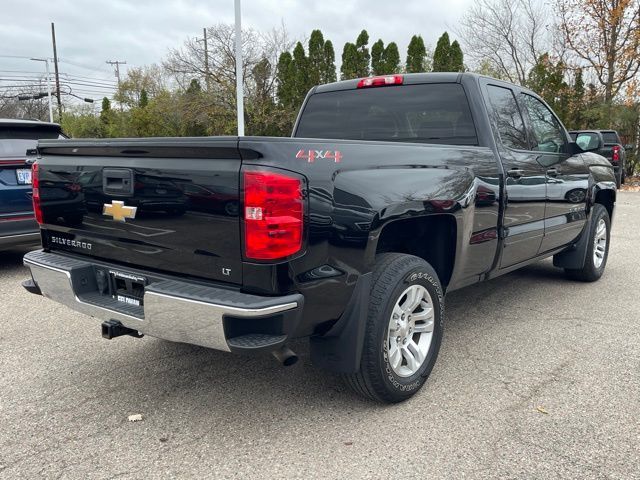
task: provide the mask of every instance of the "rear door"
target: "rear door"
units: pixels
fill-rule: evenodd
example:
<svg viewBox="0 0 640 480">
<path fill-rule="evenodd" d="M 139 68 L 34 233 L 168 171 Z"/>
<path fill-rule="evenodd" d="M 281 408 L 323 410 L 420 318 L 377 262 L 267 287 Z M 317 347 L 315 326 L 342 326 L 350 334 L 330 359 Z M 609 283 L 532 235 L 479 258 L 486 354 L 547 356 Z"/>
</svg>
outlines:
<svg viewBox="0 0 640 480">
<path fill-rule="evenodd" d="M 523 92 L 520 97 L 530 129 L 530 136 L 533 142 L 532 149 L 537 155 L 537 161 L 545 168 L 546 182 L 546 202 L 544 226 L 544 236 L 540 249 L 540 253 L 552 250 L 572 242 L 580 233 L 586 221 L 586 206 L 588 182 L 588 172 L 581 155 L 569 155 L 568 135 L 561 123 L 550 109 L 540 99 Z"/>
<path fill-rule="evenodd" d="M 512 89 L 501 85 L 486 84 L 488 111 L 491 113 L 500 138 L 498 143 L 502 146 L 500 154 L 506 177 L 507 204 L 504 215 L 505 239 L 499 268 L 505 268 L 535 257 L 539 250 L 544 233 L 544 217 L 546 198 L 546 179 L 545 168 L 537 161 L 538 153 L 531 151 L 523 116 Z"/>
<path fill-rule="evenodd" d="M 39 175 L 40 191 L 44 221 L 44 237 L 48 247 L 121 264 L 125 272 L 127 266 L 170 272 L 239 284 L 242 280 L 239 214 L 239 175 L 241 163 L 236 139 L 217 138 L 213 139 L 132 140 L 100 143 L 78 142 L 61 142 L 40 145 Z"/>
</svg>

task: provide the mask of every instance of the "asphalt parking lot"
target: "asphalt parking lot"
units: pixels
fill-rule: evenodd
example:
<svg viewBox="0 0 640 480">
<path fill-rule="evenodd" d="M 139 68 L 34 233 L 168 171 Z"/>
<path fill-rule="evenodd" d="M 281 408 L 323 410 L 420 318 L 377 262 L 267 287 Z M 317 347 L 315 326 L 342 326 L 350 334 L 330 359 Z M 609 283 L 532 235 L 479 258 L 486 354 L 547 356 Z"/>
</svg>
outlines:
<svg viewBox="0 0 640 480">
<path fill-rule="evenodd" d="M 56 304 L 23 291 L 19 282 L 27 276 L 19 251 L 0 254 L 0 478 L 384 478 L 640 478 L 640 233 L 640 194 L 620 192 L 608 266 L 604 278 L 596 284 L 571 283 L 547 261 L 483 284 L 447 296 L 447 326 L 441 355 L 426 388 L 413 399 L 398 406 L 382 406 L 361 400 L 340 383 L 339 378 L 312 367 L 304 350 L 302 361 L 290 368 L 279 367 L 272 358 L 246 358 L 150 338 L 102 340 L 97 323 Z M 131 414 L 142 414 L 142 422 L 128 422 Z"/>
</svg>

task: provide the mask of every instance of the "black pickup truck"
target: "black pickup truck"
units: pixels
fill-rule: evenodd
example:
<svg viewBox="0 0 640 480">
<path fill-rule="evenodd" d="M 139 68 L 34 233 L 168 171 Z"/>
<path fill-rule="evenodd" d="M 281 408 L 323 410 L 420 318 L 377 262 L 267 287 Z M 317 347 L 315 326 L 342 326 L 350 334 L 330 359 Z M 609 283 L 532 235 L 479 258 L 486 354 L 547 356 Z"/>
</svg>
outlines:
<svg viewBox="0 0 640 480">
<path fill-rule="evenodd" d="M 614 174 L 616 178 L 617 188 L 619 188 L 625 181 L 626 155 L 626 151 L 618 132 L 614 130 L 574 130 L 569 132 L 571 139 L 577 143 L 581 147 L 585 147 L 603 156 L 610 162 L 614 169 Z"/>
<path fill-rule="evenodd" d="M 398 402 L 411 396 L 424 384 L 435 363 L 443 333 L 445 293 L 492 278 L 549 256 L 573 279 L 595 282 L 603 273 L 607 260 L 610 226 L 617 194 L 611 165 L 604 158 L 579 148 L 547 105 L 532 92 L 504 82 L 472 74 L 435 73 L 375 77 L 317 86 L 308 93 L 291 138 L 235 137 L 40 141 L 33 169 L 35 211 L 41 226 L 42 249 L 24 256 L 33 277 L 23 282 L 26 289 L 101 320 L 103 337 L 141 334 L 238 353 L 271 352 L 286 365 L 297 360 L 290 348 L 292 338 L 309 338 L 313 364 L 343 374 L 355 391 L 382 402 Z"/>
</svg>

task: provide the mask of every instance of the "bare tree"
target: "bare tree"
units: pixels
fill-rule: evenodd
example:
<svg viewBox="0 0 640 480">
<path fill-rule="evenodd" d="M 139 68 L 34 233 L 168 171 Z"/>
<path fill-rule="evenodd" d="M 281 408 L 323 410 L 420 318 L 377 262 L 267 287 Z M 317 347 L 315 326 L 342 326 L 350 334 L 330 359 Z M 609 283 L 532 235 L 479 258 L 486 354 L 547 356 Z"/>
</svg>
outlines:
<svg viewBox="0 0 640 480">
<path fill-rule="evenodd" d="M 219 93 L 229 103 L 229 107 L 235 105 L 235 86 L 236 82 L 235 61 L 235 31 L 233 25 L 220 24 L 207 28 L 208 65 L 205 65 L 205 45 L 195 37 L 187 40 L 182 48 L 172 50 L 163 64 L 166 71 L 173 76 L 181 87 L 186 88 L 194 78 L 200 80 L 203 85 L 210 84 L 213 91 Z M 264 86 L 265 67 L 268 71 L 268 87 L 274 91 L 274 70 L 280 53 L 291 48 L 292 44 L 283 25 L 263 35 L 251 29 L 243 30 L 243 80 L 246 90 L 255 90 L 257 75 L 261 90 Z"/>
<path fill-rule="evenodd" d="M 48 99 L 44 94 L 47 90 L 46 80 L 42 79 L 34 80 L 33 85 L 28 87 L 12 87 L 0 90 L 0 118 L 14 118 L 37 119 L 45 121 L 49 121 Z"/>
<path fill-rule="evenodd" d="M 605 104 L 610 105 L 615 97 L 620 93 L 622 88 L 636 77 L 640 71 L 640 0 L 556 0 L 560 15 L 560 26 L 564 40 L 572 53 L 576 56 L 579 62 L 591 69 L 604 92 Z"/>
<path fill-rule="evenodd" d="M 129 107 L 137 106 L 140 102 L 140 97 L 143 90 L 152 98 L 167 89 L 164 72 L 159 66 L 153 64 L 147 66 L 132 68 L 128 70 L 125 78 L 119 83 L 118 90 L 114 98 L 116 101 Z"/>
<path fill-rule="evenodd" d="M 483 69 L 494 72 L 499 76 L 515 83 L 525 84 L 530 70 L 542 54 L 553 50 L 553 33 L 548 21 L 548 15 L 541 0 L 477 0 L 463 16 L 457 34 L 463 40 L 465 56 Z"/>
</svg>

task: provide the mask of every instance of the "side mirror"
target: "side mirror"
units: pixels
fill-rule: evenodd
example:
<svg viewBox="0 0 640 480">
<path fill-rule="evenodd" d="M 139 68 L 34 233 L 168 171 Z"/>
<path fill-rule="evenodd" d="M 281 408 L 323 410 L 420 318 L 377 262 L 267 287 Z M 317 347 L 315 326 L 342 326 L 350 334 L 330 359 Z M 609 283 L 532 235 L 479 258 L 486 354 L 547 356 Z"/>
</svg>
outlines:
<svg viewBox="0 0 640 480">
<path fill-rule="evenodd" d="M 588 132 L 578 134 L 574 142 L 579 150 L 578 154 L 579 153 L 588 152 L 596 152 L 600 150 L 602 146 L 602 141 L 599 134 Z"/>
</svg>

